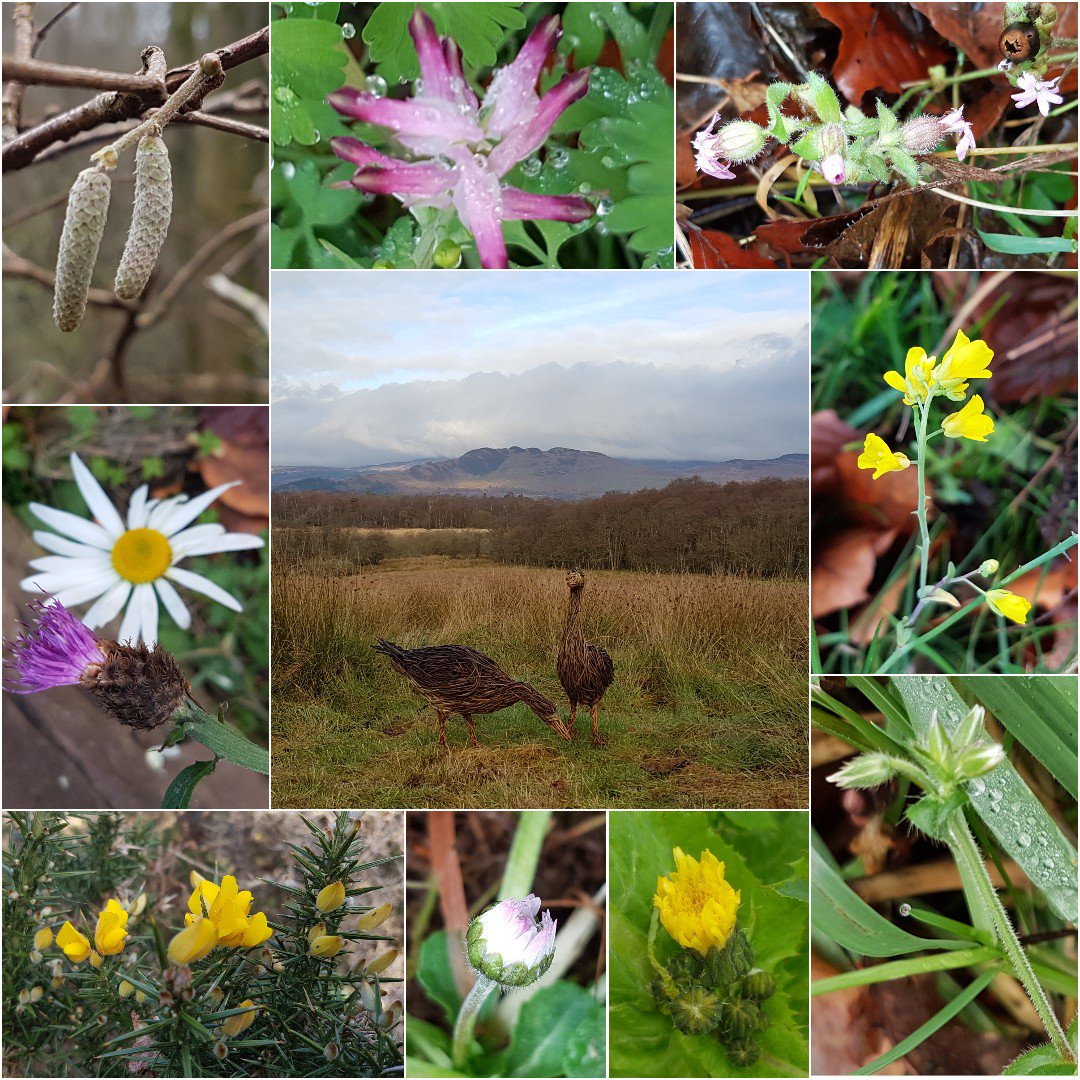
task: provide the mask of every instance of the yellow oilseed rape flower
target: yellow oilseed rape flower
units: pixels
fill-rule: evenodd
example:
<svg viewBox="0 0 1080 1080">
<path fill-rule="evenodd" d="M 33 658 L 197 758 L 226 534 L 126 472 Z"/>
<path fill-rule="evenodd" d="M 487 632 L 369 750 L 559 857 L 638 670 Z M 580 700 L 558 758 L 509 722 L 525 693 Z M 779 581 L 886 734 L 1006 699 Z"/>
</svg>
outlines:
<svg viewBox="0 0 1080 1080">
<path fill-rule="evenodd" d="M 961 410 L 944 418 L 941 425 L 945 435 L 950 438 L 965 438 L 975 441 L 985 442 L 994 429 L 994 420 L 984 413 L 984 402 L 980 395 L 974 395 Z"/>
<path fill-rule="evenodd" d="M 73 963 L 81 963 L 90 958 L 91 946 L 89 939 L 74 928 L 70 922 L 65 922 L 56 936 L 56 944 Z"/>
<path fill-rule="evenodd" d="M 34 939 L 34 950 L 40 950 L 45 949 L 52 945 L 54 938 L 53 931 L 47 927 L 43 927 L 36 932 Z"/>
<path fill-rule="evenodd" d="M 174 964 L 190 964 L 207 956 L 218 943 L 218 930 L 210 918 L 198 918 L 173 937 L 168 948 L 168 960 Z"/>
<path fill-rule="evenodd" d="M 362 933 L 369 932 L 383 923 L 392 911 L 392 907 L 388 902 L 372 910 L 361 916 L 357 923 L 357 930 Z"/>
<path fill-rule="evenodd" d="M 317 896 L 316 905 L 319 911 L 324 913 L 336 910 L 345 902 L 346 891 L 344 883 L 340 881 L 336 881 L 322 889 Z"/>
<path fill-rule="evenodd" d="M 970 341 L 962 331 L 958 331 L 952 345 L 943 357 L 933 374 L 934 381 L 941 391 L 952 400 L 963 400 L 967 389 L 967 379 L 988 379 L 993 377 L 989 367 L 994 355 L 993 351 L 981 340 Z"/>
<path fill-rule="evenodd" d="M 911 462 L 903 453 L 892 451 L 886 442 L 874 433 L 868 433 L 865 438 L 863 451 L 857 460 L 857 464 L 860 469 L 874 470 L 872 479 L 876 480 L 887 472 L 902 471 L 910 466 Z"/>
<path fill-rule="evenodd" d="M 233 1037 L 243 1032 L 254 1022 L 258 1011 L 253 1000 L 246 999 L 237 1007 L 251 1010 L 245 1013 L 239 1013 L 226 1018 L 222 1024 L 222 1031 L 227 1036 Z"/>
<path fill-rule="evenodd" d="M 912 407 L 917 403 L 924 403 L 932 396 L 934 367 L 936 363 L 936 357 L 927 355 L 923 349 L 915 347 L 908 350 L 905 360 L 905 371 L 903 375 L 894 370 L 885 373 L 884 379 L 888 385 L 904 394 L 904 403 Z"/>
<path fill-rule="evenodd" d="M 127 926 L 129 914 L 117 900 L 110 898 L 105 909 L 99 915 L 95 932 L 95 948 L 103 956 L 116 955 L 122 951 L 127 937 Z"/>
<path fill-rule="evenodd" d="M 311 955 L 322 958 L 328 958 L 337 955 L 344 946 L 344 940 L 341 936 L 323 934 L 309 939 L 309 951 Z"/>
<path fill-rule="evenodd" d="M 706 849 L 697 861 L 677 847 L 672 851 L 677 870 L 668 877 L 659 877 L 653 902 L 660 912 L 660 921 L 674 940 L 684 947 L 693 949 L 704 957 L 713 948 L 723 948 L 734 928 L 741 896 L 724 878 L 724 865 Z"/>
<path fill-rule="evenodd" d="M 993 611 L 1019 624 L 1025 624 L 1032 605 L 1027 599 L 1023 597 L 1004 589 L 996 589 L 986 592 L 987 602 Z"/>
<path fill-rule="evenodd" d="M 391 948 L 367 964 L 362 973 L 366 976 L 375 976 L 380 974 L 389 968 L 397 958 L 399 954 L 399 950 L 395 948 Z"/>
</svg>

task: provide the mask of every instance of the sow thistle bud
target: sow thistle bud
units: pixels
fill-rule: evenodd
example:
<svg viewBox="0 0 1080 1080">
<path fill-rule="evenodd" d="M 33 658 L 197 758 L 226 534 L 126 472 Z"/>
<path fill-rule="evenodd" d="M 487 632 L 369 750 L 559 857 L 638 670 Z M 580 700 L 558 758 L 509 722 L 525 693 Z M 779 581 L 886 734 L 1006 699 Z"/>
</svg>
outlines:
<svg viewBox="0 0 1080 1080">
<path fill-rule="evenodd" d="M 78 327 L 84 315 L 91 280 L 106 222 L 111 192 L 111 180 L 107 173 L 96 165 L 80 172 L 70 190 L 57 259 L 53 314 L 55 323 L 61 331 L 72 332 Z"/>
<path fill-rule="evenodd" d="M 471 922 L 466 938 L 468 957 L 474 970 L 504 987 L 520 987 L 529 985 L 541 977 L 550 967 L 555 951 L 556 923 L 546 910 L 538 921 L 540 899 L 531 893 L 523 899 L 508 898 L 492 906 Z"/>
<path fill-rule="evenodd" d="M 120 299 L 133 300 L 142 293 L 156 264 L 168 230 L 172 209 L 172 185 L 170 161 L 165 143 L 159 135 L 146 135 L 139 141 L 135 162 L 135 196 L 132 218 L 124 250 L 116 274 L 114 290 Z"/>
<path fill-rule="evenodd" d="M 720 1021 L 722 1009 L 721 1001 L 716 994 L 700 985 L 689 985 L 669 1005 L 670 1014 L 675 1027 L 685 1034 L 693 1036 L 705 1035 L 715 1030 Z"/>
</svg>

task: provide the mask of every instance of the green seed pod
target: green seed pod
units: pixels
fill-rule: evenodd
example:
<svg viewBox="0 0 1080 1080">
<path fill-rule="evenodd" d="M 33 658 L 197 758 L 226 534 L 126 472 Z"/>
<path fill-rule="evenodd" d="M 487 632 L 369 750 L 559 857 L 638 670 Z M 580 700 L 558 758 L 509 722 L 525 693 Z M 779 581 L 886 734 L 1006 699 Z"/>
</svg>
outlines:
<svg viewBox="0 0 1080 1080">
<path fill-rule="evenodd" d="M 94 166 L 80 172 L 70 190 L 57 259 L 53 314 L 54 320 L 61 331 L 70 332 L 77 328 L 84 316 L 90 283 L 107 217 L 112 183 L 107 173 Z"/>
<path fill-rule="evenodd" d="M 693 985 L 684 989 L 670 1005 L 670 1012 L 675 1027 L 686 1035 L 697 1036 L 709 1034 L 717 1027 L 721 1016 L 721 1004 L 716 995 L 700 985 Z"/>
<path fill-rule="evenodd" d="M 140 141 L 136 153 L 134 206 L 130 228 L 115 279 L 114 290 L 117 296 L 126 300 L 134 299 L 142 293 L 156 264 L 168 230 L 172 209 L 172 184 L 169 157 L 164 141 L 157 135 L 146 135 Z"/>
<path fill-rule="evenodd" d="M 753 1001 L 763 1001 L 770 997 L 775 991 L 776 986 L 775 981 L 771 974 L 759 968 L 755 968 L 744 977 L 742 984 L 744 996 Z"/>
</svg>

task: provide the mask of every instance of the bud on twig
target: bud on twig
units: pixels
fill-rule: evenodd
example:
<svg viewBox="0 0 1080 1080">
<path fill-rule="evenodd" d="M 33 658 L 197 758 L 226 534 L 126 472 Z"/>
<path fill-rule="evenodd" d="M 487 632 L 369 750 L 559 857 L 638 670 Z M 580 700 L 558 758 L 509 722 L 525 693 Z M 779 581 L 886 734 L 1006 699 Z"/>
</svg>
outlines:
<svg viewBox="0 0 1080 1080">
<path fill-rule="evenodd" d="M 56 266 L 53 318 L 61 331 L 72 332 L 79 326 L 85 312 L 88 292 L 106 222 L 111 192 L 110 177 L 99 167 L 91 167 L 80 172 L 70 190 Z"/>
</svg>

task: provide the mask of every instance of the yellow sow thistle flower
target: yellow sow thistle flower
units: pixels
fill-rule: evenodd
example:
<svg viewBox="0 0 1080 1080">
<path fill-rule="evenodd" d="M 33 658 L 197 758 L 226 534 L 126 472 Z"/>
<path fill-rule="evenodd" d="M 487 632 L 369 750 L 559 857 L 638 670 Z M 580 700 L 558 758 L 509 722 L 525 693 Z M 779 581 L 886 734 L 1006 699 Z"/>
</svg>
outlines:
<svg viewBox="0 0 1080 1080">
<path fill-rule="evenodd" d="M 986 592 L 987 602 L 993 611 L 1019 624 L 1025 624 L 1032 605 L 1028 600 L 1023 597 L 1004 589 L 996 589 Z"/>
<path fill-rule="evenodd" d="M 247 1013 L 240 1013 L 226 1018 L 222 1024 L 222 1031 L 226 1036 L 233 1037 L 240 1034 L 252 1025 L 259 1011 L 252 999 L 246 999 L 237 1007 L 249 1009 Z"/>
<path fill-rule="evenodd" d="M 91 944 L 87 937 L 75 929 L 69 921 L 65 922 L 56 936 L 56 943 L 62 950 L 68 959 L 77 964 L 89 959 L 91 951 Z"/>
<path fill-rule="evenodd" d="M 724 865 L 706 849 L 697 861 L 677 847 L 672 851 L 677 870 L 668 877 L 659 877 L 653 902 L 660 912 L 660 921 L 674 940 L 684 947 L 693 949 L 704 957 L 713 948 L 723 948 L 734 928 L 741 896 L 724 878 Z"/>
<path fill-rule="evenodd" d="M 207 956 L 218 943 L 218 929 L 209 918 L 198 918 L 173 937 L 168 948 L 168 958 L 170 963 L 180 965 L 192 963 Z"/>
<path fill-rule="evenodd" d="M 335 910 L 341 906 L 345 901 L 346 892 L 344 882 L 336 881 L 322 889 L 317 896 L 316 905 L 319 911 L 325 913 Z"/>
<path fill-rule="evenodd" d="M 942 422 L 942 429 L 948 438 L 966 438 L 973 441 L 986 442 L 986 437 L 993 432 L 995 424 L 992 418 L 984 413 L 984 402 L 980 395 L 974 395 L 961 410 L 945 417 Z"/>
<path fill-rule="evenodd" d="M 128 913 L 116 899 L 110 899 L 105 909 L 99 915 L 95 932 L 95 945 L 97 952 L 104 956 L 116 955 L 123 950 L 127 934 Z"/>
<path fill-rule="evenodd" d="M 865 438 L 863 451 L 857 460 L 859 469 L 874 470 L 872 479 L 876 480 L 886 473 L 904 470 L 912 464 L 904 453 L 892 451 L 886 442 L 874 433 L 868 433 Z"/>
</svg>

